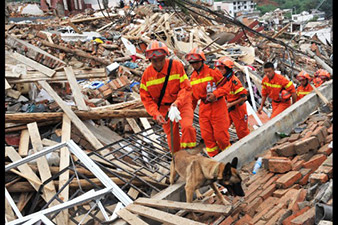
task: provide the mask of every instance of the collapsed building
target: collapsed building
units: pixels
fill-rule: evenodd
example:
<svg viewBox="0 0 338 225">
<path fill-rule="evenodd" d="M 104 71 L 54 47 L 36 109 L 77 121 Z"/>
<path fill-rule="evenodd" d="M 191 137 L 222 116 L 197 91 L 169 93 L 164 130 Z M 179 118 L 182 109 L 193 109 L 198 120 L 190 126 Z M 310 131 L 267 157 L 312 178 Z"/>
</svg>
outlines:
<svg viewBox="0 0 338 225">
<path fill-rule="evenodd" d="M 277 32 L 265 31 L 257 20 L 250 21 L 247 26 L 233 19 L 204 8 L 200 4 L 181 1 L 174 7 L 148 5 L 100 10 L 87 10 L 67 18 L 56 17 L 28 22 L 10 22 L 5 25 L 5 181 L 5 210 L 6 224 L 200 224 L 317 224 L 332 220 L 332 119 L 332 80 L 325 83 L 318 89 L 319 93 L 313 92 L 291 106 L 278 116 L 270 120 L 271 102 L 266 103 L 262 115 L 256 114 L 261 100 L 261 82 L 263 75 L 263 64 L 268 61 L 273 62 L 279 72 L 297 84 L 296 75 L 303 69 L 313 75 L 317 69 L 324 68 L 332 74 L 332 46 L 318 35 L 293 36 L 284 27 Z M 251 133 L 239 141 L 233 126 L 229 128 L 232 146 L 215 157 L 217 161 L 228 162 L 235 156 L 239 158 L 240 172 L 246 197 L 229 197 L 224 187 L 218 186 L 230 205 L 223 206 L 210 189 L 201 189 L 204 200 L 195 199 L 193 204 L 184 203 L 184 181 L 179 181 L 173 185 L 169 185 L 171 156 L 163 129 L 153 121 L 145 110 L 139 96 L 139 83 L 144 70 L 149 64 L 144 55 L 147 44 L 154 39 L 165 42 L 171 53 L 170 58 L 181 60 L 189 77 L 193 70 L 183 56 L 196 46 L 204 48 L 208 65 L 212 65 L 218 57 L 226 55 L 234 59 L 237 76 L 250 93 L 247 103 Z M 201 140 L 197 109 L 194 115 L 194 126 L 197 131 L 197 142 Z M 262 167 L 256 175 L 252 173 L 253 166 L 258 158 L 262 159 Z M 194 220 L 191 211 L 199 216 L 199 221 Z"/>
</svg>

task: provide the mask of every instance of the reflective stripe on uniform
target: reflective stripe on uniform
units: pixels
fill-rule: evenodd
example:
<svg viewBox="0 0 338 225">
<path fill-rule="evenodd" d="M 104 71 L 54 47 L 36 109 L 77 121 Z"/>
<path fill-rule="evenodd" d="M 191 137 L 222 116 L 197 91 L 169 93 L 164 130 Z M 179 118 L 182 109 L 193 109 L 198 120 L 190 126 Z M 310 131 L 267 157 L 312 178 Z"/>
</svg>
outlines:
<svg viewBox="0 0 338 225">
<path fill-rule="evenodd" d="M 291 80 L 285 87 L 286 89 L 292 85 L 293 84 Z"/>
<path fill-rule="evenodd" d="M 282 88 L 282 85 L 277 84 L 273 84 L 265 82 L 263 84 L 270 87 L 277 88 Z M 289 83 L 288 85 L 290 86 Z M 291 83 L 292 85 L 292 82 Z"/>
<path fill-rule="evenodd" d="M 243 89 L 244 91 L 244 87 L 242 87 L 238 88 L 235 92 L 231 91 L 230 90 L 230 94 L 233 94 L 234 95 L 242 91 Z"/>
<path fill-rule="evenodd" d="M 188 80 L 188 76 L 185 74 L 181 77 L 180 78 L 180 83 L 184 82 L 187 78 Z"/>
<path fill-rule="evenodd" d="M 217 150 L 218 150 L 218 146 L 214 146 L 216 147 L 210 148 L 206 147 L 206 151 L 209 152 L 213 152 Z"/>
<path fill-rule="evenodd" d="M 299 91 L 301 92 L 297 92 L 297 95 L 306 95 L 310 93 L 311 92 L 305 92 Z"/>
<path fill-rule="evenodd" d="M 196 142 L 185 143 L 183 142 L 179 145 L 181 145 L 181 148 L 191 147 L 195 147 L 196 146 Z"/>
<path fill-rule="evenodd" d="M 213 77 L 209 76 L 205 77 L 200 79 L 194 80 L 190 82 L 192 86 L 193 85 L 194 85 L 209 81 L 213 80 Z"/>
<path fill-rule="evenodd" d="M 146 87 L 153 86 L 151 85 L 156 85 L 164 83 L 165 79 L 165 77 L 163 77 L 161 78 L 149 81 L 146 82 Z M 182 79 L 180 78 L 180 74 L 173 74 L 169 76 L 169 81 L 178 79 L 178 80 Z"/>
<path fill-rule="evenodd" d="M 140 86 L 140 88 L 146 90 L 144 91 L 148 91 L 147 86 L 141 83 Z"/>
<path fill-rule="evenodd" d="M 221 151 L 223 151 L 227 149 L 232 145 L 230 143 L 226 148 Z"/>
</svg>

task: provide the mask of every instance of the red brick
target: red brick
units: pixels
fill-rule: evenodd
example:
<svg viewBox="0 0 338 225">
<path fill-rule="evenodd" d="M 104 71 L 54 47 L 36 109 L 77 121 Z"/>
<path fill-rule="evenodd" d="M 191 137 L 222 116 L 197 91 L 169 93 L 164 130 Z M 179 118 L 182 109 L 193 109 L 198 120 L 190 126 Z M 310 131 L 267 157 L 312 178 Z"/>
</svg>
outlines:
<svg viewBox="0 0 338 225">
<path fill-rule="evenodd" d="M 249 204 L 263 192 L 264 191 L 260 188 L 261 189 L 258 189 L 249 196 L 247 196 L 249 197 L 245 199 L 248 204 Z"/>
<path fill-rule="evenodd" d="M 275 173 L 284 173 L 290 171 L 292 169 L 291 160 L 287 159 L 271 158 L 268 163 L 269 171 Z"/>
<path fill-rule="evenodd" d="M 286 218 L 282 223 L 284 225 L 291 225 L 291 222 L 292 220 L 305 212 L 311 208 L 308 206 L 306 206 L 306 207 Z"/>
<path fill-rule="evenodd" d="M 108 83 L 110 87 L 114 90 L 118 89 L 117 88 L 116 85 L 112 82 L 110 82 Z"/>
<path fill-rule="evenodd" d="M 299 190 L 293 189 L 294 188 L 289 188 L 287 192 L 278 200 L 278 203 L 284 204 L 285 206 L 289 206 L 288 205 L 292 200 L 292 199 L 296 198 L 297 195 Z"/>
<path fill-rule="evenodd" d="M 279 156 L 283 156 L 287 157 L 292 156 L 296 154 L 294 147 L 294 143 L 291 143 L 287 142 L 281 145 L 276 148 L 276 151 Z"/>
<path fill-rule="evenodd" d="M 304 160 L 300 160 L 298 161 L 294 164 L 292 166 L 292 170 L 297 171 L 301 169 L 302 168 L 305 161 Z"/>
<path fill-rule="evenodd" d="M 274 191 L 272 195 L 273 197 L 282 198 L 280 197 L 284 196 L 284 194 L 289 190 L 287 189 L 278 189 Z"/>
<path fill-rule="evenodd" d="M 232 217 L 230 216 L 226 216 L 228 217 L 219 224 L 220 225 L 231 225 L 233 222 L 234 221 Z"/>
<path fill-rule="evenodd" d="M 286 143 L 289 139 L 289 137 L 285 137 L 276 142 L 276 144 L 280 145 Z"/>
<path fill-rule="evenodd" d="M 263 198 L 263 200 L 264 200 L 271 196 L 272 194 L 276 189 L 276 184 L 273 184 L 268 187 L 269 188 L 263 189 L 263 191 L 259 196 Z"/>
<path fill-rule="evenodd" d="M 326 144 L 322 146 L 317 152 L 317 154 L 323 154 L 327 156 L 331 154 L 332 152 L 332 148 L 329 148 L 328 145 L 330 144 Z"/>
<path fill-rule="evenodd" d="M 275 205 L 277 204 L 278 200 L 278 198 L 274 197 L 269 197 L 265 200 L 257 207 L 256 212 L 257 213 L 261 212 L 262 211 L 266 208 L 270 208 L 270 209 Z"/>
<path fill-rule="evenodd" d="M 259 205 L 263 202 L 263 199 L 260 197 L 258 197 L 256 198 L 244 208 L 243 212 L 251 216 L 252 218 L 255 214 L 255 211 Z"/>
<path fill-rule="evenodd" d="M 235 224 L 236 225 L 242 225 L 246 224 L 249 225 L 253 225 L 250 221 L 253 219 L 247 214 L 246 214 L 238 220 Z"/>
<path fill-rule="evenodd" d="M 109 85 L 106 84 L 98 88 L 99 91 L 102 92 L 107 90 L 110 89 Z"/>
<path fill-rule="evenodd" d="M 300 155 L 309 152 L 311 150 L 317 150 L 320 144 L 319 143 L 318 139 L 316 137 L 310 136 L 312 137 L 305 138 L 300 140 L 294 143 L 296 144 L 294 145 L 296 154 Z"/>
<path fill-rule="evenodd" d="M 300 193 L 299 191 L 297 198 L 289 204 L 288 209 L 291 209 L 293 212 L 294 213 L 300 210 L 299 209 L 298 203 L 301 202 L 305 201 L 306 196 L 307 192 L 307 190 L 305 189 L 300 189 Z"/>
<path fill-rule="evenodd" d="M 322 183 L 326 183 L 324 182 L 328 181 L 328 176 L 326 174 L 322 173 L 314 173 L 310 175 L 309 180 L 311 184 L 314 184 L 318 182 Z"/>
<path fill-rule="evenodd" d="M 279 204 L 275 206 L 267 213 L 262 217 L 262 219 L 267 221 L 273 217 L 277 212 L 283 208 L 284 208 L 285 205 L 281 203 L 279 203 Z"/>
<path fill-rule="evenodd" d="M 325 140 L 325 143 L 330 143 L 333 139 L 333 134 L 331 134 L 327 136 Z"/>
<path fill-rule="evenodd" d="M 256 225 L 264 225 L 266 222 L 264 220 L 260 220 L 256 223 L 254 224 Z"/>
<path fill-rule="evenodd" d="M 315 208 L 313 207 L 311 208 L 302 214 L 298 216 L 292 220 L 291 221 L 291 225 L 313 225 L 315 221 Z"/>
<path fill-rule="evenodd" d="M 324 126 L 320 126 L 318 127 L 313 131 L 311 136 L 313 136 L 317 138 L 319 142 L 319 143 L 323 143 L 325 142 L 326 134 L 324 137 L 324 134 L 322 130 L 325 130 L 326 132 L 326 128 Z"/>
<path fill-rule="evenodd" d="M 275 225 L 277 220 L 288 210 L 282 208 L 282 209 L 279 210 L 271 219 L 267 221 L 266 225 Z"/>
<path fill-rule="evenodd" d="M 256 224 L 258 220 L 260 220 L 263 216 L 264 215 L 269 212 L 274 205 L 271 205 L 271 207 L 266 207 L 262 209 L 264 210 L 258 211 L 260 213 L 258 213 L 252 218 L 251 223 Z"/>
<path fill-rule="evenodd" d="M 271 184 L 275 183 L 275 182 L 281 175 L 282 174 L 277 174 L 271 178 L 270 179 L 270 180 L 263 185 L 262 188 L 264 190 L 270 186 Z"/>
<path fill-rule="evenodd" d="M 328 134 L 332 134 L 333 132 L 333 125 L 331 125 L 327 130 Z"/>
<path fill-rule="evenodd" d="M 276 182 L 277 187 L 279 188 L 279 187 L 283 188 L 287 188 L 291 186 L 295 183 L 300 179 L 301 179 L 301 173 L 298 171 L 290 171 L 279 178 Z"/>
<path fill-rule="evenodd" d="M 327 177 L 330 179 L 331 179 L 333 174 L 333 167 L 329 166 L 326 166 L 322 165 L 313 173 L 323 173 L 329 176 Z"/>
<path fill-rule="evenodd" d="M 299 172 L 301 173 L 302 177 L 299 181 L 298 184 L 302 185 L 306 185 L 308 182 L 309 176 L 314 172 L 310 169 L 306 168 L 301 168 Z"/>
<path fill-rule="evenodd" d="M 293 134 L 289 137 L 288 142 L 290 142 L 291 143 L 297 141 L 299 138 L 300 140 L 300 134 Z"/>
<path fill-rule="evenodd" d="M 317 154 L 315 155 L 308 161 L 303 164 L 303 167 L 306 168 L 311 168 L 314 172 L 327 158 L 327 156 L 322 154 Z"/>
</svg>

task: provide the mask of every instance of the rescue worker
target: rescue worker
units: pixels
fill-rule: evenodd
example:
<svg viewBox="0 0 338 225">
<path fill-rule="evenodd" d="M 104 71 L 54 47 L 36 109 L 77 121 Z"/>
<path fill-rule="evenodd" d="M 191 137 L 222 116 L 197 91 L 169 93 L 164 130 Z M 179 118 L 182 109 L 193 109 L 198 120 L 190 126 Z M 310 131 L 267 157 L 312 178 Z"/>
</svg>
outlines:
<svg viewBox="0 0 338 225">
<path fill-rule="evenodd" d="M 300 81 L 300 85 L 297 87 L 296 91 L 297 97 L 297 101 L 304 97 L 306 95 L 310 93 L 313 89 L 310 84 L 311 80 L 311 79 L 310 75 L 303 70 L 297 75 L 296 79 Z"/>
<path fill-rule="evenodd" d="M 313 75 L 315 75 L 315 79 L 313 81 L 315 87 L 318 87 L 326 81 L 330 80 L 330 73 L 323 69 L 318 69 L 320 70 L 317 70 L 315 74 Z"/>
<path fill-rule="evenodd" d="M 151 65 L 148 66 L 142 75 L 140 87 L 140 95 L 142 103 L 147 111 L 158 123 L 162 125 L 163 129 L 167 136 L 167 140 L 171 151 L 172 148 L 171 143 L 170 126 L 170 122 L 165 119 L 166 115 L 171 108 L 177 107 L 180 113 L 181 119 L 179 122 L 181 126 L 181 131 L 182 135 L 180 140 L 179 131 L 179 125 L 177 121 L 173 121 L 173 152 L 177 152 L 181 149 L 196 147 L 196 131 L 192 124 L 193 124 L 192 93 L 190 82 L 185 72 L 183 65 L 178 60 L 172 60 L 172 64 L 170 70 L 167 84 L 160 106 L 158 106 L 161 90 L 164 85 L 169 65 L 169 60 L 165 57 L 169 55 L 169 51 L 167 47 L 164 43 L 157 41 L 152 41 L 148 46 L 146 50 L 146 58 L 151 61 Z"/>
<path fill-rule="evenodd" d="M 229 118 L 226 105 L 225 98 L 223 97 L 227 91 L 225 86 L 216 89 L 216 86 L 223 78 L 222 74 L 217 70 L 209 68 L 204 62 L 206 58 L 203 52 L 200 48 L 193 48 L 185 57 L 186 59 L 194 69 L 190 79 L 192 87 L 193 108 L 194 110 L 199 99 L 201 99 L 199 107 L 199 120 L 201 135 L 206 146 L 206 150 L 209 156 L 213 157 L 230 146 L 230 136 L 228 131 L 229 125 Z"/>
<path fill-rule="evenodd" d="M 224 78 L 222 82 L 229 86 L 229 93 L 224 97 L 226 97 L 228 112 L 229 114 L 230 124 L 233 122 L 235 126 L 236 132 L 239 139 L 243 138 L 250 133 L 248 126 L 248 119 L 247 110 L 245 102 L 247 100 L 247 96 L 248 92 L 243 86 L 241 82 L 234 74 L 233 68 L 234 64 L 229 57 L 224 56 L 220 58 L 215 62 L 215 67 L 221 72 Z"/>
<path fill-rule="evenodd" d="M 257 110 L 260 115 L 267 97 L 272 98 L 272 113 L 271 118 L 276 116 L 287 108 L 291 105 L 290 97 L 292 97 L 292 104 L 296 103 L 297 98 L 296 91 L 293 83 L 283 76 L 279 74 L 275 73 L 274 66 L 271 62 L 267 62 L 264 66 L 264 72 L 265 76 L 262 80 L 262 99 L 260 108 Z"/>
</svg>

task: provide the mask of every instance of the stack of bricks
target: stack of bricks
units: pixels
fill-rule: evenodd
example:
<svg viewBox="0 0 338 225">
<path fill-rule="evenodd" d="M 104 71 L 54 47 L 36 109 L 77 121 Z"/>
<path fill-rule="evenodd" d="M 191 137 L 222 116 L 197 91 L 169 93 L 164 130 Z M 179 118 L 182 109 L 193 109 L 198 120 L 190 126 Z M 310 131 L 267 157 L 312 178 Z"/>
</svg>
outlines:
<svg viewBox="0 0 338 225">
<path fill-rule="evenodd" d="M 112 93 L 130 84 L 130 83 L 129 79 L 125 76 L 124 75 L 112 80 L 108 83 L 91 92 L 91 98 L 101 98 L 108 99 L 110 96 L 111 98 Z"/>
<path fill-rule="evenodd" d="M 87 140 L 82 134 L 75 126 L 71 126 L 71 139 L 83 149 L 94 151 L 95 149 Z"/>
<path fill-rule="evenodd" d="M 274 224 L 293 225 L 314 224 L 315 218 L 315 211 L 314 202 L 309 202 L 308 189 L 317 183 L 322 185 L 332 179 L 333 170 L 332 163 L 332 149 L 330 145 L 332 138 L 332 114 L 326 115 L 315 114 L 311 116 L 300 126 L 305 128 L 300 134 L 293 133 L 290 137 L 286 137 L 277 142 L 276 145 L 269 149 L 262 155 L 263 161 L 262 167 L 256 175 L 250 175 L 247 179 L 243 179 L 242 186 L 245 192 L 244 201 L 240 202 L 239 197 L 235 197 L 232 201 L 232 205 L 236 206 L 230 215 L 223 220 L 220 225 L 233 224 L 237 225 L 248 224 L 256 224 L 254 225 L 266 224 L 270 225 Z M 254 161 L 248 167 L 251 171 Z M 326 203 L 332 205 L 332 198 Z"/>
</svg>

